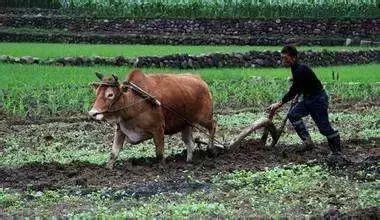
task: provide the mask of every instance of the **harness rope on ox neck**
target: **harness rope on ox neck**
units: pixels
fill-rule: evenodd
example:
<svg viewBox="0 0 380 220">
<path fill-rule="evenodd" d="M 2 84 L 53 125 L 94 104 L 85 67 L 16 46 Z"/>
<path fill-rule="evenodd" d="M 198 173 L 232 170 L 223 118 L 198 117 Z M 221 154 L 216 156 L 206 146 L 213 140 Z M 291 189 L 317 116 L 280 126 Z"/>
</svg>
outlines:
<svg viewBox="0 0 380 220">
<path fill-rule="evenodd" d="M 150 94 L 141 88 L 137 85 L 135 83 L 126 81 L 127 82 L 123 82 L 123 84 L 122 88 L 129 88 L 131 89 L 139 95 L 140 97 L 148 99 L 154 106 L 161 106 L 161 102 L 160 101 L 156 99 L 156 97 Z"/>
<path fill-rule="evenodd" d="M 155 98 L 156 97 L 152 95 L 142 89 L 138 86 L 132 82 L 127 82 L 127 81 L 122 83 L 121 90 L 122 90 L 108 106 L 107 110 L 100 112 L 99 113 L 99 114 L 116 112 L 133 106 L 146 100 L 150 102 L 153 106 L 154 107 L 161 106 L 161 102 Z M 119 100 L 123 94 L 123 93 L 128 91 L 128 89 L 130 89 L 137 95 L 143 99 L 138 101 L 137 101 L 129 105 L 116 109 L 112 109 L 112 106 L 119 101 Z M 96 82 L 92 83 L 92 85 L 99 86 L 116 87 L 120 87 L 120 85 L 117 81 L 115 82 Z"/>
<path fill-rule="evenodd" d="M 183 116 L 174 109 L 168 106 L 164 105 L 154 96 L 144 90 L 134 83 L 128 81 L 124 81 L 121 86 L 121 91 L 118 96 L 109 106 L 107 110 L 99 113 L 116 112 L 125 109 L 126 109 L 146 100 L 150 102 L 153 106 L 154 107 L 160 106 L 170 111 L 176 115 L 187 123 L 192 127 L 197 129 L 198 130 L 202 133 L 209 137 L 210 136 L 208 133 L 198 126 L 197 126 L 192 122 L 185 117 Z M 142 98 L 142 99 L 129 105 L 123 107 L 115 110 L 111 110 L 112 105 L 118 101 L 122 95 L 123 93 L 128 91 L 128 89 L 131 89 L 136 94 L 140 97 Z M 93 83 L 93 85 L 104 86 L 116 87 L 120 87 L 120 85 L 117 81 L 115 82 L 97 82 Z M 215 143 L 213 144 L 218 143 L 214 146 L 216 146 L 220 148 L 225 148 L 225 144 L 219 141 L 215 138 L 213 138 Z"/>
</svg>

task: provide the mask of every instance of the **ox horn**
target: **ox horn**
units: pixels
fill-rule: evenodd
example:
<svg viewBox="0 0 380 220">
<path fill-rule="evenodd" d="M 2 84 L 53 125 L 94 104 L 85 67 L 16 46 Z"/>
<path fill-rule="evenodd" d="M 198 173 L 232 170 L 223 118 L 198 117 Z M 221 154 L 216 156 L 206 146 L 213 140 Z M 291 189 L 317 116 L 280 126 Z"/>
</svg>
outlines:
<svg viewBox="0 0 380 220">
<path fill-rule="evenodd" d="M 117 82 L 118 81 L 118 77 L 116 75 L 112 74 L 113 79 Z"/>
<path fill-rule="evenodd" d="M 100 73 L 99 72 L 95 72 L 96 76 L 101 80 L 103 79 L 103 75 Z"/>
</svg>

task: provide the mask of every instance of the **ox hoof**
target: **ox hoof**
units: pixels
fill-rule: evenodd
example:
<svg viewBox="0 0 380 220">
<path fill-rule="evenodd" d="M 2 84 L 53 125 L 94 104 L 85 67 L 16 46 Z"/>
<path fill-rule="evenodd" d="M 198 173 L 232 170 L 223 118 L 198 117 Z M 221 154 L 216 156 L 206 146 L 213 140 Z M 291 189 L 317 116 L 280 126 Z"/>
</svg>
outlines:
<svg viewBox="0 0 380 220">
<path fill-rule="evenodd" d="M 165 160 L 160 160 L 160 162 L 158 164 L 158 168 L 161 170 L 165 170 L 166 168 L 166 164 Z"/>
<path fill-rule="evenodd" d="M 160 164 L 165 165 L 166 163 L 166 161 L 164 157 L 162 156 L 156 156 L 156 161 Z"/>
<path fill-rule="evenodd" d="M 114 167 L 114 163 L 116 162 L 109 161 L 106 166 L 107 169 L 112 170 L 113 170 Z"/>
<path fill-rule="evenodd" d="M 207 155 L 210 157 L 216 157 L 217 156 L 217 152 L 216 148 L 212 147 L 214 148 L 207 148 Z"/>
<path fill-rule="evenodd" d="M 187 155 L 186 159 L 186 163 L 193 163 L 193 155 Z"/>
<path fill-rule="evenodd" d="M 192 166 L 196 164 L 194 160 L 190 160 L 190 161 L 187 160 L 186 162 L 186 166 L 192 167 Z"/>
</svg>

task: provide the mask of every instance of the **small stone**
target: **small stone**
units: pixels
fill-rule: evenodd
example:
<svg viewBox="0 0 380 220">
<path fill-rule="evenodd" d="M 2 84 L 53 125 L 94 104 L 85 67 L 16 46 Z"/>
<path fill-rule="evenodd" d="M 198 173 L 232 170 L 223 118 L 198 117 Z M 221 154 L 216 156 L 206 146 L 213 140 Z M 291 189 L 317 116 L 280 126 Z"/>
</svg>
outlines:
<svg viewBox="0 0 380 220">
<path fill-rule="evenodd" d="M 316 34 L 320 34 L 321 32 L 321 30 L 317 28 L 313 30 L 313 33 Z"/>
<path fill-rule="evenodd" d="M 347 38 L 345 42 L 345 46 L 350 46 L 352 43 L 352 39 L 351 38 Z"/>
<path fill-rule="evenodd" d="M 366 40 L 361 40 L 360 42 L 360 46 L 370 46 L 372 43 L 372 41 Z"/>
<path fill-rule="evenodd" d="M 34 58 L 30 56 L 25 56 L 21 57 L 21 62 L 23 63 L 30 64 L 34 63 Z"/>
</svg>

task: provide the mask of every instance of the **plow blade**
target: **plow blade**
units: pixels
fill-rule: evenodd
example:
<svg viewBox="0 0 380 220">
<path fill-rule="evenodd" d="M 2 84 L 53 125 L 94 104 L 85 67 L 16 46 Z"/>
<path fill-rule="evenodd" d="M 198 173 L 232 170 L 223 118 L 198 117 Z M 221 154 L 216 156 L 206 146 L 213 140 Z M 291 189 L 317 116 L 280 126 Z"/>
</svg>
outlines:
<svg viewBox="0 0 380 220">
<path fill-rule="evenodd" d="M 237 147 L 240 144 L 243 139 L 252 133 L 262 128 L 264 128 L 264 132 L 261 141 L 265 144 L 267 140 L 268 136 L 268 134 L 270 134 L 273 140 L 271 146 L 274 146 L 277 142 L 279 137 L 278 132 L 276 128 L 271 120 L 267 118 L 264 118 L 259 120 L 250 126 L 244 129 L 236 138 L 231 141 L 227 147 L 228 149 L 232 149 Z"/>
</svg>

